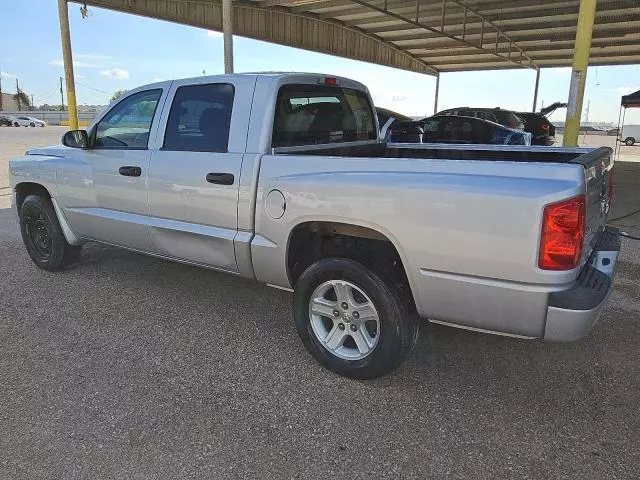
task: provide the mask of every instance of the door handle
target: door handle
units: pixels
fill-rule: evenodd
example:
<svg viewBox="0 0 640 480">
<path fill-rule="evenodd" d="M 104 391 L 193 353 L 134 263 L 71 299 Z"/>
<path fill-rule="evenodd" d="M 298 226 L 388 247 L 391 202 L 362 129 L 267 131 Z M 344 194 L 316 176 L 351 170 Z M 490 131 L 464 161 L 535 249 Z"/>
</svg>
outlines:
<svg viewBox="0 0 640 480">
<path fill-rule="evenodd" d="M 128 176 L 137 177 L 141 176 L 141 168 L 137 166 L 123 166 L 119 168 L 119 173 L 124 176 Z"/>
<path fill-rule="evenodd" d="M 206 181 L 210 183 L 224 185 L 233 185 L 234 181 L 234 175 L 230 173 L 219 173 L 208 173 L 206 176 Z"/>
</svg>

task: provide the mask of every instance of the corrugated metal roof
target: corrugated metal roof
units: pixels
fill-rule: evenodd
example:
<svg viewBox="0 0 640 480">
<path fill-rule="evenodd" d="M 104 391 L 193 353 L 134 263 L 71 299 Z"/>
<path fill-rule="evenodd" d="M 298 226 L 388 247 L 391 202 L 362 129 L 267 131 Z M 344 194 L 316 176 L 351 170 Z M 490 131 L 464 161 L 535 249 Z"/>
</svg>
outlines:
<svg viewBox="0 0 640 480">
<path fill-rule="evenodd" d="M 571 66 L 580 1 L 526 0 L 501 1 L 483 0 L 259 0 L 234 2 L 234 34 L 275 43 L 428 74 L 453 71 Z M 598 0 L 590 65 L 640 64 L 640 2 L 628 0 Z M 220 0 L 90 0 L 82 3 L 220 31 L 222 27 Z"/>
</svg>

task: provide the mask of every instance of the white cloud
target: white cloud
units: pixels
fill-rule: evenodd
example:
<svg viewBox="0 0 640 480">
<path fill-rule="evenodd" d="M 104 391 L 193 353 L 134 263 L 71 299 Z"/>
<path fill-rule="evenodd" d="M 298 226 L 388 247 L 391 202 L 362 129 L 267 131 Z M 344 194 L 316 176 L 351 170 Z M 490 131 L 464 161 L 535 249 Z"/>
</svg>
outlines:
<svg viewBox="0 0 640 480">
<path fill-rule="evenodd" d="M 2 71 L 0 71 L 0 77 L 3 78 L 16 78 L 17 76 L 13 74 Z"/>
<path fill-rule="evenodd" d="M 207 30 L 207 36 L 219 38 L 223 36 L 223 33 L 210 30 Z"/>
<path fill-rule="evenodd" d="M 103 66 L 101 65 L 96 64 L 80 61 L 74 60 L 73 63 L 74 68 L 100 68 Z M 58 60 L 53 60 L 49 62 L 49 65 L 56 66 L 64 66 L 64 63 L 62 59 L 56 59 Z"/>
<path fill-rule="evenodd" d="M 130 75 L 128 71 L 124 69 L 118 68 L 114 68 L 100 71 L 99 74 L 113 79 L 123 80 L 121 79 L 128 79 Z"/>
</svg>

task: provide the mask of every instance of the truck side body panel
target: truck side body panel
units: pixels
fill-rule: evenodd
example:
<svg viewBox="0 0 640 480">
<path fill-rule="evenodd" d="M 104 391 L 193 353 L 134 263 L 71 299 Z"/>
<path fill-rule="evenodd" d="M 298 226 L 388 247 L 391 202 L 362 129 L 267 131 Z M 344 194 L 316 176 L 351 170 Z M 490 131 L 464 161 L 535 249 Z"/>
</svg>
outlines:
<svg viewBox="0 0 640 480">
<path fill-rule="evenodd" d="M 403 261 L 420 316 L 527 336 L 539 336 L 543 333 L 548 293 L 567 288 L 575 279 L 579 269 L 563 272 L 540 271 L 537 265 L 542 210 L 544 205 L 579 194 L 584 188 L 584 171 L 579 165 L 525 164 L 432 160 L 326 157 L 319 156 L 267 155 L 262 158 L 256 203 L 256 238 L 252 246 L 253 264 L 256 276 L 260 281 L 287 287 L 291 285 L 286 272 L 287 243 L 291 231 L 299 224 L 310 221 L 325 221 L 364 226 L 380 232 L 394 244 Z M 286 202 L 286 213 L 279 219 L 270 218 L 265 207 L 269 194 L 275 191 L 283 192 Z"/>
</svg>

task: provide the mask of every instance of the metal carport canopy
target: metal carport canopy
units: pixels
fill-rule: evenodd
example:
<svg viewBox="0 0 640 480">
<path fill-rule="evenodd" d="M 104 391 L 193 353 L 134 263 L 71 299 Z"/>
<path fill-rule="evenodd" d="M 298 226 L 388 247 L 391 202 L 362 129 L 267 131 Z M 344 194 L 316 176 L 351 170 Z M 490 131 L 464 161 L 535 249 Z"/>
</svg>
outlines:
<svg viewBox="0 0 640 480">
<path fill-rule="evenodd" d="M 272 0 L 244 1 L 233 1 L 233 33 L 241 36 L 427 74 L 446 72 L 514 68 L 533 68 L 571 66 L 580 1 L 516 0 L 511 1 L 479 0 L 460 1 L 456 0 Z M 620 0 L 598 0 L 590 57 L 590 65 L 640 64 L 640 3 Z M 79 3 L 215 30 L 222 31 L 222 12 L 220 0 L 74 0 Z"/>
</svg>

